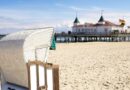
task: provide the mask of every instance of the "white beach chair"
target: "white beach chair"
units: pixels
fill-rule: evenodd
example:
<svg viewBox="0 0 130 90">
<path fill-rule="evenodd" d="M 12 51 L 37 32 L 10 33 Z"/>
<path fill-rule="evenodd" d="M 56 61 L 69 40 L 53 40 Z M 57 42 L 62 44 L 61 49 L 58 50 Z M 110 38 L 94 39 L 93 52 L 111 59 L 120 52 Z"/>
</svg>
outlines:
<svg viewBox="0 0 130 90">
<path fill-rule="evenodd" d="M 29 30 L 23 31 L 10 34 L 0 40 L 0 66 L 3 72 L 6 82 L 8 82 L 4 87 L 3 85 L 2 90 L 10 89 L 21 90 L 56 90 L 55 87 L 56 89 L 58 85 L 56 83 L 54 86 L 54 76 L 56 75 L 53 75 L 55 70 L 56 67 L 57 69 L 57 66 L 47 64 L 47 58 L 49 49 L 51 44 L 53 33 L 53 28 L 48 28 L 44 29 L 40 28 L 41 29 Z M 53 68 L 48 68 L 51 66 Z M 58 71 L 57 72 L 58 74 Z"/>
</svg>

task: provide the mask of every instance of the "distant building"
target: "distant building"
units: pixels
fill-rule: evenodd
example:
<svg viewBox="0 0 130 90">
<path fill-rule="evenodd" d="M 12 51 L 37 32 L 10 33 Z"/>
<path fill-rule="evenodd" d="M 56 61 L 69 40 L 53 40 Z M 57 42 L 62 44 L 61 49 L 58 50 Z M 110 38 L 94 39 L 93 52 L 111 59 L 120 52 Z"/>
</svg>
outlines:
<svg viewBox="0 0 130 90">
<path fill-rule="evenodd" d="M 73 33 L 82 34 L 86 34 L 101 35 L 108 35 L 112 33 L 117 32 L 119 33 L 124 32 L 124 27 L 120 25 L 115 24 L 109 21 L 105 20 L 104 19 L 103 15 L 102 14 L 99 20 L 96 24 L 90 23 L 80 24 L 80 22 L 78 18 L 79 17 L 76 17 L 73 23 L 72 32 Z"/>
<path fill-rule="evenodd" d="M 6 35 L 0 35 L 0 39 L 4 37 Z"/>
<path fill-rule="evenodd" d="M 127 32 L 130 33 L 130 26 L 127 27 Z"/>
</svg>

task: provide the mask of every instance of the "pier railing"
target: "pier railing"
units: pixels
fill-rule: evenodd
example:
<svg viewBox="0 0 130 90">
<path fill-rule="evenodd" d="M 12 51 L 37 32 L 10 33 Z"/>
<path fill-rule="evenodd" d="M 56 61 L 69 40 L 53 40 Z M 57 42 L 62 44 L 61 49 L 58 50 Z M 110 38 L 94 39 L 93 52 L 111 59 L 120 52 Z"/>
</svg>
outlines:
<svg viewBox="0 0 130 90">
<path fill-rule="evenodd" d="M 79 34 L 75 33 L 70 33 L 72 34 L 64 33 L 56 33 L 55 36 L 55 40 L 58 42 L 83 42 L 98 41 L 104 41 L 108 42 L 109 41 L 113 42 L 117 41 L 121 42 L 122 41 L 130 41 L 130 33 L 117 33 L 103 34 L 87 34 L 77 33 Z"/>
</svg>

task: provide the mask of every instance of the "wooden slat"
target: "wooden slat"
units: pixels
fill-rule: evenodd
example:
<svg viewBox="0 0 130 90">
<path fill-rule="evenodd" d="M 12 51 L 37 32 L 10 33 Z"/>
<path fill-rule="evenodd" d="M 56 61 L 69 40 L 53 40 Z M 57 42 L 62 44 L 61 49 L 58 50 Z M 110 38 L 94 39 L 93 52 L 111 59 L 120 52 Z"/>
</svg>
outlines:
<svg viewBox="0 0 130 90">
<path fill-rule="evenodd" d="M 39 84 L 39 65 L 36 65 L 36 70 L 37 82 L 37 90 L 38 90 Z"/>
<path fill-rule="evenodd" d="M 37 90 L 46 90 L 46 86 L 43 86 L 39 87 L 39 89 Z"/>
<path fill-rule="evenodd" d="M 51 63 L 46 63 L 46 68 L 48 69 L 52 69 L 53 68 L 53 64 Z"/>
<path fill-rule="evenodd" d="M 59 90 L 59 66 L 57 65 L 53 65 L 53 90 Z"/>
<path fill-rule="evenodd" d="M 28 84 L 29 90 L 31 90 L 31 86 L 30 77 L 30 65 L 28 63 L 26 64 L 27 68 L 28 78 Z"/>
<path fill-rule="evenodd" d="M 29 61 L 28 64 L 31 65 L 41 65 L 45 66 L 47 64 L 41 61 Z"/>
<path fill-rule="evenodd" d="M 47 87 L 47 69 L 52 69 L 53 73 L 53 90 L 59 90 L 59 66 L 58 65 L 54 65 L 51 63 L 46 63 L 39 61 L 29 61 L 27 64 L 28 78 L 28 82 L 29 90 L 31 90 L 31 86 L 30 77 L 30 66 L 32 65 L 36 65 L 37 67 L 37 71 L 36 69 L 37 73 L 37 84 L 38 88 L 36 89 L 41 90 L 48 90 Z M 44 66 L 45 68 L 45 86 L 39 87 L 39 68 L 38 67 L 40 66 Z"/>
</svg>

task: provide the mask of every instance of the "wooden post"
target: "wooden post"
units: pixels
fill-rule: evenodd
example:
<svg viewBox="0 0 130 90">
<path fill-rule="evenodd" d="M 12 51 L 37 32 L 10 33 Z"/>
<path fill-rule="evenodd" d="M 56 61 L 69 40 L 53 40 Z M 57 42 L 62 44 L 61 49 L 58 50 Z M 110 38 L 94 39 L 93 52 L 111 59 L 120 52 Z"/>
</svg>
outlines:
<svg viewBox="0 0 130 90">
<path fill-rule="evenodd" d="M 111 37 L 109 37 L 109 42 L 111 42 Z"/>
<path fill-rule="evenodd" d="M 60 37 L 60 44 L 61 42 L 61 35 Z"/>
<path fill-rule="evenodd" d="M 97 35 L 96 37 L 96 42 L 97 40 Z"/>
<path fill-rule="evenodd" d="M 75 42 L 77 42 L 77 36 L 75 36 Z"/>
<path fill-rule="evenodd" d="M 105 36 L 103 41 L 105 42 L 106 41 L 106 37 Z"/>
<path fill-rule="evenodd" d="M 53 90 L 59 90 L 59 66 L 58 65 L 54 65 L 53 68 L 53 76 L 54 80 L 53 81 L 54 85 Z"/>
<path fill-rule="evenodd" d="M 47 63 L 46 68 L 48 69 L 52 69 L 53 77 L 52 75 L 53 79 L 53 90 L 59 90 L 59 66 L 58 65 L 54 65 L 50 63 Z"/>
<path fill-rule="evenodd" d="M 1 70 L 0 72 L 0 90 L 2 90 L 2 85 L 1 74 Z"/>
</svg>

